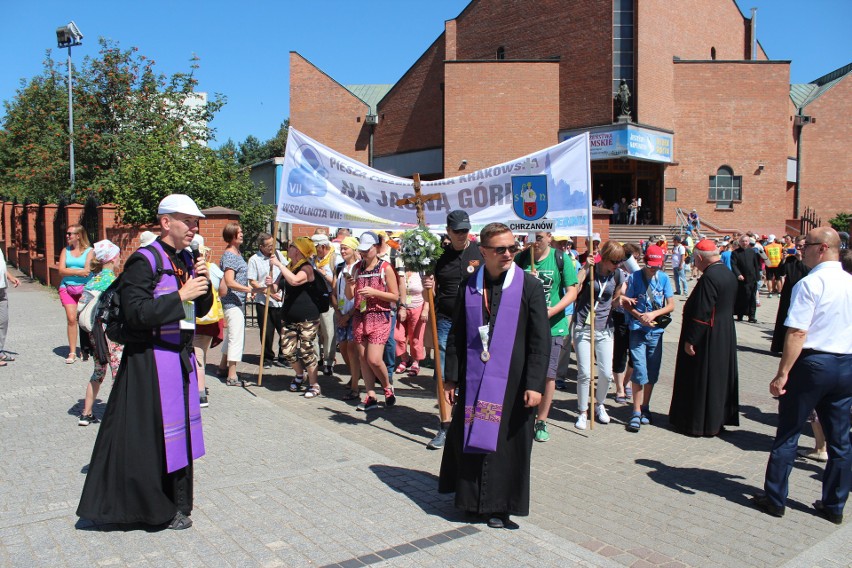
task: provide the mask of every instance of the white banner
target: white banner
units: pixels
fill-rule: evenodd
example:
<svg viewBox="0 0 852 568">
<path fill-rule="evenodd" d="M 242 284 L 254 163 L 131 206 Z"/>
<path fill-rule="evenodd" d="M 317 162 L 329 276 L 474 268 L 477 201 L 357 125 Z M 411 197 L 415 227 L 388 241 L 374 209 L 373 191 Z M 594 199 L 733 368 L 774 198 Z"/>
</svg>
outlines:
<svg viewBox="0 0 852 568">
<path fill-rule="evenodd" d="M 555 233 L 570 235 L 587 235 L 592 233 L 591 179 L 589 155 L 589 137 L 587 132 L 541 151 L 501 164 L 455 177 L 421 182 L 422 195 L 440 194 L 440 198 L 424 203 L 427 226 L 444 227 L 448 212 L 463 208 L 470 216 L 474 233 L 490 222 L 505 222 L 510 219 L 527 220 L 553 220 Z M 385 229 L 403 229 L 417 226 L 415 205 L 397 206 L 396 200 L 413 196 L 413 180 L 382 173 L 333 150 L 290 127 L 277 212 L 277 221 L 337 227 L 355 227 Z M 540 216 L 529 219 L 519 217 L 512 202 L 524 199 L 520 194 L 513 196 L 512 176 L 546 176 L 546 190 L 533 209 Z"/>
</svg>

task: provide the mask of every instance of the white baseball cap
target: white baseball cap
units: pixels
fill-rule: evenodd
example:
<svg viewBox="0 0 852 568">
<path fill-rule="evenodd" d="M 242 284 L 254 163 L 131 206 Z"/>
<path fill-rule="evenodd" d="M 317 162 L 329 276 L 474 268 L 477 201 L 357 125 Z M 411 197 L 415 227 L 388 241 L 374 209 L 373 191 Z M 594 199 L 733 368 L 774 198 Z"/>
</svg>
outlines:
<svg viewBox="0 0 852 568">
<path fill-rule="evenodd" d="M 315 246 L 320 246 L 325 245 L 330 246 L 330 241 L 327 235 L 322 233 L 318 233 L 311 236 L 312 241 L 314 242 Z"/>
<path fill-rule="evenodd" d="M 179 213 L 189 215 L 200 218 L 205 218 L 193 200 L 188 196 L 184 194 L 171 194 L 163 199 L 160 203 L 158 209 L 157 215 Z"/>
<path fill-rule="evenodd" d="M 359 238 L 359 242 L 358 251 L 367 251 L 373 246 L 379 244 L 379 238 L 376 233 L 371 231 L 367 231 L 362 234 Z"/>
<path fill-rule="evenodd" d="M 153 243 L 156 239 L 156 235 L 152 232 L 146 230 L 141 233 L 140 238 L 140 247 L 144 247 L 149 245 Z"/>
<path fill-rule="evenodd" d="M 592 236 L 592 240 L 593 242 L 598 241 L 596 242 L 601 242 L 601 237 L 599 233 L 594 233 Z"/>
</svg>

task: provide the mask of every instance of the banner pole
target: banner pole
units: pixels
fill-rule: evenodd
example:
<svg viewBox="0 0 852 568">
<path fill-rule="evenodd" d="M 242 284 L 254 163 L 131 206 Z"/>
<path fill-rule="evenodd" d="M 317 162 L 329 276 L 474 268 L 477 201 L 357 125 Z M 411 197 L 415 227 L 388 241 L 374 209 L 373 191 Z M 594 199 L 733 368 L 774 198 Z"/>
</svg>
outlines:
<svg viewBox="0 0 852 568">
<path fill-rule="evenodd" d="M 272 284 L 267 288 L 266 295 L 266 299 L 263 316 L 263 324 L 261 338 L 261 344 L 258 374 L 258 387 L 262 386 L 264 357 L 268 320 L 268 316 L 270 297 L 272 294 Z M 273 242 L 274 244 L 273 255 L 277 255 L 277 243 L 278 221 L 275 221 L 273 227 Z M 272 269 L 271 258 L 270 260 L 269 274 L 272 275 L 273 271 Z"/>
<path fill-rule="evenodd" d="M 595 422 L 595 403 L 596 379 L 595 340 L 595 294 L 594 290 L 595 284 L 594 270 L 595 268 L 592 235 L 589 235 L 589 239 L 587 265 L 589 264 L 590 292 L 590 355 L 589 359 L 590 363 L 590 376 L 588 417 L 590 425 L 590 429 L 593 430 Z M 590 265 L 588 260 L 593 260 Z"/>
</svg>

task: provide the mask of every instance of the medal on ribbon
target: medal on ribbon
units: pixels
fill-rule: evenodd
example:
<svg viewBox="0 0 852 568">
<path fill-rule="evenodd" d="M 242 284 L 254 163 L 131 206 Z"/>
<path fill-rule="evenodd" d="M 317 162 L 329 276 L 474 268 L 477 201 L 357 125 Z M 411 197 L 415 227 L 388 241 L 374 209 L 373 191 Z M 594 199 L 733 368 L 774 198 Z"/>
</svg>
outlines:
<svg viewBox="0 0 852 568">
<path fill-rule="evenodd" d="M 487 362 L 490 358 L 490 352 L 488 351 L 489 339 L 489 325 L 478 326 L 478 329 L 481 341 L 482 341 L 483 349 L 480 355 L 480 358 L 483 362 Z"/>
</svg>

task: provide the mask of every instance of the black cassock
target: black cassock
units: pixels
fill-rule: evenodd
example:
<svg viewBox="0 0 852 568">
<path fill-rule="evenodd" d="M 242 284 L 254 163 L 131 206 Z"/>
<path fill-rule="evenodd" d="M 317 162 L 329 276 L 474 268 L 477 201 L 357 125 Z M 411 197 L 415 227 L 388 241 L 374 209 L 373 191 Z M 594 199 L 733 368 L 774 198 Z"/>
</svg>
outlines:
<svg viewBox="0 0 852 568">
<path fill-rule="evenodd" d="M 760 273 L 760 258 L 752 248 L 738 248 L 732 252 L 731 265 L 735 278 L 741 275 L 745 278 L 741 281 L 737 279 L 738 287 L 734 312 L 739 317 L 745 316 L 754 319 L 756 315 L 757 285 Z"/>
<path fill-rule="evenodd" d="M 178 510 L 187 515 L 191 513 L 193 500 L 193 478 L 191 450 L 188 445 L 189 466 L 166 474 L 166 459 L 159 385 L 151 339 L 151 329 L 183 319 L 185 314 L 177 292 L 154 299 L 151 285 L 153 274 L 148 260 L 137 252 L 128 259 L 122 280 L 121 295 L 122 309 L 134 333 L 134 341 L 127 342 L 94 447 L 77 513 L 79 517 L 100 523 L 161 525 L 170 521 Z M 188 397 L 199 394 L 188 392 L 190 363 L 188 354 L 192 346 L 193 331 L 181 331 L 185 411 L 188 418 Z M 212 308 L 213 297 L 209 289 L 207 295 L 195 300 L 196 313 L 205 314 Z M 172 247 L 160 242 L 176 268 L 186 271 L 186 267 Z"/>
<path fill-rule="evenodd" d="M 738 375 L 735 326 L 733 319 L 733 311 L 738 288 L 736 277 L 723 263 L 717 262 L 706 269 L 684 306 L 683 321 L 677 354 L 672 400 L 669 415 L 670 422 L 680 433 L 696 436 L 716 436 L 724 425 L 739 426 Z M 693 357 L 684 352 L 685 342 L 694 345 L 696 353 Z"/>
<path fill-rule="evenodd" d="M 462 285 L 456 300 L 452 327 L 447 340 L 445 380 L 459 383 L 459 395 L 448 434 L 440 471 L 439 488 L 440 493 L 455 493 L 455 507 L 473 513 L 506 513 L 525 517 L 529 512 L 530 480 L 530 466 L 536 408 L 524 408 L 524 394 L 527 389 L 543 393 L 550 351 L 550 329 L 542 284 L 536 277 L 523 272 L 524 280 L 520 311 L 509 371 L 502 418 L 500 424 L 496 451 L 489 454 L 463 453 L 465 382 L 467 350 L 465 300 L 464 293 L 466 286 Z M 499 308 L 503 279 L 490 283 L 486 272 L 485 280 L 491 309 L 489 324 L 492 330 Z"/>
<path fill-rule="evenodd" d="M 779 305 L 770 350 L 774 353 L 781 353 L 783 350 L 784 339 L 786 334 L 787 328 L 784 324 L 791 301 L 792 290 L 796 283 L 806 276 L 809 270 L 803 262 L 794 256 L 788 256 L 782 267 L 784 278 L 784 282 L 780 297 Z"/>
</svg>

